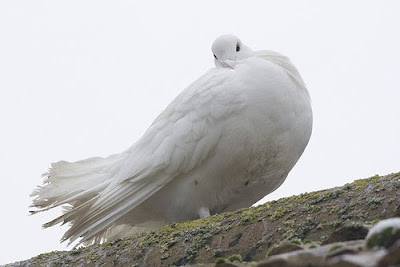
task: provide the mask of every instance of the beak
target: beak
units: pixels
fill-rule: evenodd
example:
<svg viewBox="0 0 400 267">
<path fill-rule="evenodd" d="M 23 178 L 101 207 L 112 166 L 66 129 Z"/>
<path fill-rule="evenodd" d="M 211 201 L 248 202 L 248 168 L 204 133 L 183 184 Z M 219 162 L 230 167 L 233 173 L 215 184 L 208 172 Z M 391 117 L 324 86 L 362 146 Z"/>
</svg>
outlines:
<svg viewBox="0 0 400 267">
<path fill-rule="evenodd" d="M 227 68 L 234 69 L 234 61 L 230 60 L 221 61 L 221 60 L 214 59 L 215 66 L 218 68 Z"/>
</svg>

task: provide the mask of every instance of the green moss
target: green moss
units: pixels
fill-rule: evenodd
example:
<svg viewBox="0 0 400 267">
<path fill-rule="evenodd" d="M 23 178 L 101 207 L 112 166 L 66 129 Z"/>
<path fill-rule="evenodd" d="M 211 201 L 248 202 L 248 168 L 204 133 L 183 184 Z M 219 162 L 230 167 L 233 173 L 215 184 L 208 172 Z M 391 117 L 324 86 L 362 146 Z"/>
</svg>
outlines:
<svg viewBox="0 0 400 267">
<path fill-rule="evenodd" d="M 355 189 L 359 189 L 369 184 L 370 183 L 374 183 L 378 181 L 381 177 L 382 176 L 377 175 L 364 179 L 360 179 L 356 180 L 352 183 L 355 187 Z"/>
<path fill-rule="evenodd" d="M 160 259 L 166 259 L 171 255 L 169 249 L 175 245 L 180 239 L 187 244 L 186 254 L 185 256 L 188 261 L 189 262 L 197 256 L 199 249 L 204 248 L 210 250 L 209 244 L 213 236 L 220 233 L 222 231 L 226 231 L 235 225 L 228 223 L 231 217 L 235 216 L 235 214 L 231 212 L 227 212 L 227 213 L 211 216 L 207 218 L 191 221 L 179 223 L 172 223 L 157 231 L 148 232 L 148 233 L 137 234 L 130 238 L 130 240 L 137 239 L 136 247 L 140 249 L 143 253 L 151 247 L 158 247 L 162 255 Z"/>
<path fill-rule="evenodd" d="M 221 258 L 217 258 L 215 262 L 215 264 L 221 264 L 226 262 L 227 260 L 224 258 L 219 257 Z"/>
<path fill-rule="evenodd" d="M 302 243 L 302 241 L 298 238 L 293 238 L 295 239 L 291 239 L 290 242 L 291 243 L 299 245 L 303 244 Z"/>
<path fill-rule="evenodd" d="M 349 191 L 354 189 L 354 186 L 351 184 L 345 184 L 343 188 L 344 190 Z"/>
<path fill-rule="evenodd" d="M 349 207 L 353 207 L 357 205 L 358 204 L 357 200 L 352 198 L 351 200 L 350 198 L 350 201 L 348 205 Z"/>
<path fill-rule="evenodd" d="M 254 221 L 257 216 L 257 215 L 254 214 L 250 212 L 244 212 L 241 217 L 240 219 L 240 223 L 241 225 L 245 225 L 250 223 Z"/>
<path fill-rule="evenodd" d="M 336 205 L 330 205 L 328 209 L 328 214 L 338 214 L 338 213 L 340 209 L 340 207 Z"/>
<path fill-rule="evenodd" d="M 400 179 L 396 179 L 398 180 L 394 181 L 393 186 L 395 189 L 399 189 L 400 187 Z"/>
<path fill-rule="evenodd" d="M 165 253 L 159 258 L 162 260 L 169 258 L 171 255 L 171 253 L 167 253 L 169 252 Z"/>
<path fill-rule="evenodd" d="M 324 190 L 306 193 L 305 193 L 298 195 L 285 198 L 282 198 L 275 201 L 271 201 L 270 203 L 272 204 L 279 203 L 277 204 L 283 203 L 281 204 L 288 203 L 292 203 L 296 205 L 303 204 L 308 204 L 306 212 L 307 211 L 317 212 L 320 211 L 320 207 L 317 204 L 330 200 L 333 200 L 341 196 L 346 190 L 342 189 L 338 189 L 333 191 L 331 190 Z"/>
<path fill-rule="evenodd" d="M 285 216 L 285 214 L 292 212 L 294 207 L 292 204 L 288 204 L 279 207 L 272 212 L 268 214 L 270 221 L 275 221 L 279 219 L 284 216 Z"/>
<path fill-rule="evenodd" d="M 81 247 L 79 248 L 75 248 L 72 250 L 71 251 L 71 255 L 78 255 L 86 251 L 88 251 L 88 247 Z"/>
<path fill-rule="evenodd" d="M 371 208 L 374 209 L 379 205 L 383 203 L 384 197 L 374 196 L 368 199 L 367 200 L 367 204 L 370 205 Z"/>
<path fill-rule="evenodd" d="M 214 252 L 214 256 L 217 257 L 221 257 L 223 252 L 222 250 L 218 249 L 217 248 Z"/>
<path fill-rule="evenodd" d="M 241 214 L 240 215 L 240 224 L 242 225 L 246 225 L 252 223 L 256 221 L 260 221 L 262 218 L 261 219 L 261 214 L 271 207 L 267 204 L 268 205 L 261 205 L 256 207 L 252 207 L 247 209 L 243 209 L 239 210 Z"/>
<path fill-rule="evenodd" d="M 272 245 L 274 246 L 269 246 L 266 253 L 265 258 L 269 258 L 272 251 L 275 249 L 276 245 Z"/>
<path fill-rule="evenodd" d="M 400 228 L 387 227 L 386 228 L 379 232 L 374 234 L 367 238 L 366 242 L 367 246 L 367 247 L 372 248 L 386 247 L 386 248 L 390 247 L 393 243 L 399 239 L 400 239 Z"/>
<path fill-rule="evenodd" d="M 53 257 L 57 255 L 58 254 L 62 253 L 62 251 L 54 251 L 52 252 L 40 254 L 38 256 L 34 257 L 34 259 L 41 260 L 45 260 L 51 257 Z"/>
<path fill-rule="evenodd" d="M 228 257 L 228 261 L 233 262 L 242 262 L 242 258 L 240 254 L 236 254 L 232 255 Z"/>
<path fill-rule="evenodd" d="M 272 204 L 279 203 L 302 203 L 302 194 L 298 195 L 296 195 L 288 197 L 277 199 L 279 200 L 275 200 L 270 202 L 268 202 Z"/>
<path fill-rule="evenodd" d="M 300 239 L 302 240 L 307 236 L 309 232 L 316 228 L 319 224 L 319 223 L 314 217 L 310 216 L 308 216 L 303 222 L 298 225 L 298 227 L 295 232 L 295 237 Z"/>
<path fill-rule="evenodd" d="M 92 261 L 96 261 L 100 259 L 101 256 L 96 252 L 90 252 L 92 253 L 88 253 L 85 255 L 85 259 Z"/>
<path fill-rule="evenodd" d="M 330 251 L 334 251 L 335 250 L 343 247 L 343 245 L 339 244 L 335 244 L 331 246 L 329 250 Z"/>
<path fill-rule="evenodd" d="M 287 227 L 290 227 L 291 228 L 295 226 L 295 224 L 296 220 L 287 220 L 283 222 L 283 225 Z"/>
</svg>

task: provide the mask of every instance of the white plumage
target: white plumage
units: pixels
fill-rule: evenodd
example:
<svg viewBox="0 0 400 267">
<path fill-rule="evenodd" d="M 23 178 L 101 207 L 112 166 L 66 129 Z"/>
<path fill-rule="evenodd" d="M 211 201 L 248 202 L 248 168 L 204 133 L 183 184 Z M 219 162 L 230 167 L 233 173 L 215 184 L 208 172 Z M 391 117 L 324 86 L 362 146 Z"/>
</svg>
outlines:
<svg viewBox="0 0 400 267">
<path fill-rule="evenodd" d="M 62 239 L 90 243 L 118 238 L 139 230 L 157 228 L 169 222 L 193 219 L 229 210 L 250 206 L 281 185 L 303 152 L 310 138 L 312 127 L 312 112 L 308 92 L 297 70 L 285 56 L 271 51 L 253 51 L 233 35 L 223 35 L 214 42 L 212 49 L 216 66 L 185 89 L 157 118 L 141 138 L 126 151 L 106 158 L 95 157 L 71 163 L 63 161 L 52 164 L 43 185 L 32 193 L 35 198 L 32 206 L 38 208 L 34 213 L 62 205 L 66 207 L 63 215 L 46 224 L 45 227 L 68 222 L 71 226 Z"/>
</svg>

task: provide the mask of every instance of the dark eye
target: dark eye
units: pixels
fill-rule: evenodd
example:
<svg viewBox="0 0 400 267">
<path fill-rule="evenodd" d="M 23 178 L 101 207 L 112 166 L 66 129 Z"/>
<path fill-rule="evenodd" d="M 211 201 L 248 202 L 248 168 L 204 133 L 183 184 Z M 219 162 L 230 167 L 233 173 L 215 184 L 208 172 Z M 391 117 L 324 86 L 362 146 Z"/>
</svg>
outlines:
<svg viewBox="0 0 400 267">
<path fill-rule="evenodd" d="M 217 61 L 219 59 L 217 57 L 214 53 L 214 57 Z"/>
<path fill-rule="evenodd" d="M 236 52 L 239 52 L 240 50 L 240 46 L 239 42 L 237 42 L 236 47 Z"/>
</svg>

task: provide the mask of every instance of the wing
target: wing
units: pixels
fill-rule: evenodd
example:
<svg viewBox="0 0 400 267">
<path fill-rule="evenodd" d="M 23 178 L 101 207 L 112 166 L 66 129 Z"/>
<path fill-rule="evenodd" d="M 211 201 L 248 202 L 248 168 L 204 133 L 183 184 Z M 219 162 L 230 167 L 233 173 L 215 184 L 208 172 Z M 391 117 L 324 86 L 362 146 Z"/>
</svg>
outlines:
<svg viewBox="0 0 400 267">
<path fill-rule="evenodd" d="M 269 50 L 261 50 L 255 52 L 255 56 L 272 62 L 280 66 L 288 75 L 294 83 L 304 90 L 307 94 L 308 96 L 308 90 L 307 92 L 306 86 L 302 78 L 294 64 L 291 62 L 289 58 L 277 52 Z"/>
<path fill-rule="evenodd" d="M 71 210 L 59 218 L 57 221 L 72 222 L 72 226 L 66 233 L 63 238 L 73 241 L 80 237 L 82 242 L 98 238 L 120 218 L 157 192 L 177 176 L 190 171 L 200 165 L 210 155 L 217 144 L 221 134 L 224 119 L 233 113 L 239 107 L 242 100 L 237 90 L 231 90 L 235 83 L 234 70 L 225 68 L 211 70 L 188 87 L 161 113 L 137 143 L 126 151 L 129 155 L 117 175 L 102 192 L 82 205 Z"/>
</svg>

